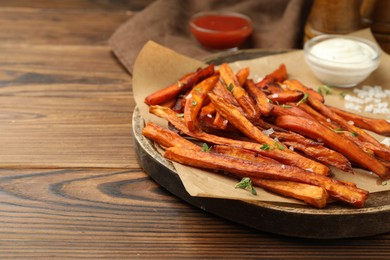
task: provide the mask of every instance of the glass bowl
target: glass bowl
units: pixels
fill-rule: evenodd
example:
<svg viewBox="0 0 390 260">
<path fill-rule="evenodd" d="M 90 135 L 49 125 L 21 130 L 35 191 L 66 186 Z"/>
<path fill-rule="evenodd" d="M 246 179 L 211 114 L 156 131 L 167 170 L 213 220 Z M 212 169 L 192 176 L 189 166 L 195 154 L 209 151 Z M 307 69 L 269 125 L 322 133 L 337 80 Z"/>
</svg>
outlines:
<svg viewBox="0 0 390 260">
<path fill-rule="evenodd" d="M 189 22 L 189 29 L 198 42 L 205 48 L 223 50 L 240 47 L 251 34 L 253 30 L 251 19 L 247 16 L 239 13 L 231 12 L 201 12 L 192 16 Z"/>
<path fill-rule="evenodd" d="M 321 35 L 311 39 L 304 44 L 304 53 L 305 61 L 319 80 L 328 85 L 339 87 L 353 87 L 367 78 L 372 72 L 378 68 L 380 61 L 381 51 L 377 44 L 361 38 L 351 36 L 337 35 Z"/>
</svg>

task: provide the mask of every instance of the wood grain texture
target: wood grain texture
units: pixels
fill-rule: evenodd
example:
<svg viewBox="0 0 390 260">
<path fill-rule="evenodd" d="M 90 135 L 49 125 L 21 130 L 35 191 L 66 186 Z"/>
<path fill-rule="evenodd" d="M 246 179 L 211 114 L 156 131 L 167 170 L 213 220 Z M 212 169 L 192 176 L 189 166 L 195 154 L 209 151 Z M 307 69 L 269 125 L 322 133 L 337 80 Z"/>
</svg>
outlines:
<svg viewBox="0 0 390 260">
<path fill-rule="evenodd" d="M 130 82 L 131 78 L 117 63 L 107 47 L 68 46 L 70 47 L 48 46 L 10 45 L 2 44 L 0 48 L 0 116 L 0 166 L 7 167 L 138 167 L 133 153 L 131 131 L 131 115 L 134 104 Z"/>
<path fill-rule="evenodd" d="M 0 109 L 4 118 L 1 122 L 0 130 L 2 134 L 0 140 L 0 166 L 5 167 L 122 167 L 137 167 L 132 150 L 131 125 L 129 116 L 131 112 L 130 106 L 132 102 L 129 97 L 119 98 L 34 98 L 27 97 L 15 98 L 0 98 Z"/>
<path fill-rule="evenodd" d="M 136 161 L 131 131 L 131 118 L 134 107 L 131 85 L 131 78 L 112 55 L 106 41 L 116 27 L 129 18 L 125 12 L 137 10 L 133 4 L 141 1 L 69 0 L 16 0 L 10 1 L 0 0 L 0 259 L 232 259 L 390 259 L 390 234 L 358 239 L 321 241 L 290 238 L 256 231 L 208 214 L 181 201 L 164 190 L 146 175 Z"/>
<path fill-rule="evenodd" d="M 377 236 L 373 238 L 324 241 L 286 238 L 249 229 L 210 215 L 191 207 L 172 196 L 158 186 L 140 170 L 104 169 L 60 169 L 12 170 L 2 169 L 0 173 L 0 222 L 0 258 L 25 258 L 46 259 L 83 258 L 132 259 L 136 258 L 153 259 L 265 259 L 313 259 L 319 256 L 329 259 L 346 259 L 346 256 L 361 259 L 382 259 L 390 256 L 388 245 L 388 236 Z"/>
<path fill-rule="evenodd" d="M 59 9 L 21 8 L 8 7 L 10 8 L 0 8 L 0 16 L 2 17 L 0 25 L 0 41 L 4 43 L 16 41 L 33 44 L 64 44 L 87 45 L 103 45 L 119 24 L 129 19 L 132 13 L 127 10 L 116 10 L 109 12 L 104 10 L 92 9 Z M 19 19 L 22 15 L 23 19 Z"/>
<path fill-rule="evenodd" d="M 131 90 L 131 79 L 115 58 L 107 46 L 75 46 L 31 45 L 23 43 L 14 43 L 12 44 L 0 43 L 0 93 L 2 96 L 15 94 L 20 95 L 49 95 L 48 92 L 59 91 L 70 93 L 73 95 L 79 95 L 78 93 L 91 95 L 97 92 L 108 94 L 115 92 L 114 94 L 122 94 Z M 23 94 L 17 91 L 23 89 Z M 25 88 L 31 91 L 25 91 Z"/>
</svg>

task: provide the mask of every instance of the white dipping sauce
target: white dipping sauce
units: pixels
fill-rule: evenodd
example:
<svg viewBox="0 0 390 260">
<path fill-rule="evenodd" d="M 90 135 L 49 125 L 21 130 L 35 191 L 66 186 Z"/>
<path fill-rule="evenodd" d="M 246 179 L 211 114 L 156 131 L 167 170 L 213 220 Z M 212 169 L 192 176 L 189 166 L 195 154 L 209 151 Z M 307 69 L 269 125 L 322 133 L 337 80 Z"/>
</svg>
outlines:
<svg viewBox="0 0 390 260">
<path fill-rule="evenodd" d="M 305 59 L 312 70 L 319 80 L 328 85 L 342 87 L 351 87 L 361 82 L 366 78 L 379 66 L 380 58 L 380 49 L 373 43 L 355 37 L 331 36 L 324 35 L 316 37 L 306 42 L 304 49 Z"/>
<path fill-rule="evenodd" d="M 338 38 L 334 38 L 320 42 L 314 45 L 311 49 L 311 54 L 321 59 L 328 61 L 346 63 L 368 63 L 374 59 L 377 55 L 374 49 L 368 45 L 364 43 L 349 39 Z"/>
</svg>

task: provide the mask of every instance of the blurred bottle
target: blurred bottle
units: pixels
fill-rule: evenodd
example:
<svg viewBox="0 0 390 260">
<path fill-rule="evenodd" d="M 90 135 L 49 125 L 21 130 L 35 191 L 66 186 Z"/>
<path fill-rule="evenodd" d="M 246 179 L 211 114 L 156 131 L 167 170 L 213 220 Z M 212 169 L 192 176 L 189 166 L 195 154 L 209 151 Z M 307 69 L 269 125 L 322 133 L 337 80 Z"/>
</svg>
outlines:
<svg viewBox="0 0 390 260">
<path fill-rule="evenodd" d="M 360 14 L 361 0 L 314 0 L 307 22 L 304 29 L 305 34 L 304 39 L 305 41 L 321 34 L 346 34 L 363 28 L 363 22 Z"/>
<path fill-rule="evenodd" d="M 371 27 L 372 32 L 382 49 L 386 52 L 390 54 L 390 0 L 364 0 L 361 7 L 361 11 L 363 22 Z"/>
<path fill-rule="evenodd" d="M 307 22 L 304 29 L 304 42 L 318 35 L 325 34 L 347 34 L 367 27 L 371 27 L 371 30 L 382 50 L 390 54 L 390 0 L 314 0 L 311 9 Z"/>
</svg>

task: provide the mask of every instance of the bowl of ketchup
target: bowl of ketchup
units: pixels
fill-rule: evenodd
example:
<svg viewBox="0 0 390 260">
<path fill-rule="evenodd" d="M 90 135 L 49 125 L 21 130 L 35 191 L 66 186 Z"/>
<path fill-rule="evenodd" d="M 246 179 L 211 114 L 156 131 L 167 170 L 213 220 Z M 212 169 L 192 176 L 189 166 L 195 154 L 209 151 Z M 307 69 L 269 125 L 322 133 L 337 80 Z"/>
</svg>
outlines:
<svg viewBox="0 0 390 260">
<path fill-rule="evenodd" d="M 201 12 L 192 16 L 189 22 L 189 29 L 193 35 L 202 46 L 211 49 L 217 49 L 222 50 L 240 47 L 251 34 L 253 30 L 252 23 L 250 18 L 242 14 L 231 12 Z"/>
</svg>

